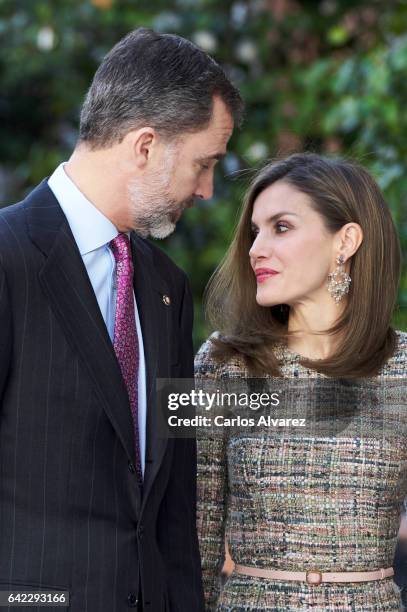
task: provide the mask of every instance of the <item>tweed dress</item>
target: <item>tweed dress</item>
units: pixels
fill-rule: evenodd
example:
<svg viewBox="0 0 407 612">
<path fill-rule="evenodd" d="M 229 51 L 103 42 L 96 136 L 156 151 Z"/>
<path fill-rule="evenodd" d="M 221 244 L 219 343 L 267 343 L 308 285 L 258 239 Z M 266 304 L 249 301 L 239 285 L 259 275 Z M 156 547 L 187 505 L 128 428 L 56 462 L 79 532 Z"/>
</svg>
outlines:
<svg viewBox="0 0 407 612">
<path fill-rule="evenodd" d="M 269 437 L 267 433 L 213 436 L 203 430 L 198 433 L 198 508 L 197 523 L 201 554 L 207 612 L 301 611 L 328 612 L 398 612 L 402 609 L 400 593 L 392 578 L 360 583 L 323 583 L 317 586 L 301 582 L 272 580 L 233 573 L 222 587 L 219 577 L 224 558 L 224 543 L 226 538 L 231 556 L 235 563 L 259 568 L 304 571 L 315 569 L 326 572 L 363 571 L 392 567 L 402 508 L 407 494 L 407 410 L 398 410 L 391 442 L 381 438 L 304 436 Z M 196 358 L 195 367 L 197 380 L 248 377 L 248 372 L 238 356 L 219 366 L 210 356 L 210 338 L 201 348 Z M 397 332 L 398 346 L 394 355 L 374 378 L 386 387 L 394 381 L 402 386 L 407 379 L 407 333 Z M 300 364 L 300 356 L 281 345 L 275 349 L 284 378 L 328 378 L 314 370 L 308 370 Z"/>
</svg>

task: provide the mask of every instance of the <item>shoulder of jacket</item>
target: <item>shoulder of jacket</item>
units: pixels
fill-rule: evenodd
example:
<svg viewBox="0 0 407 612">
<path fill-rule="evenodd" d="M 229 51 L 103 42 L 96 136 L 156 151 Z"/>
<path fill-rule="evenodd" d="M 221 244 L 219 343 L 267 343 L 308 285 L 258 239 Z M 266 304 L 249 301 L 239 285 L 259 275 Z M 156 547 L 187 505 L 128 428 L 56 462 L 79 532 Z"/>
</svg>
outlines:
<svg viewBox="0 0 407 612">
<path fill-rule="evenodd" d="M 214 346 L 212 340 L 220 337 L 220 333 L 215 330 L 201 346 L 195 358 L 195 372 L 197 376 L 207 376 L 219 378 L 247 376 L 247 369 L 242 356 L 238 355 L 234 355 L 226 361 L 220 362 L 212 356 L 213 346 Z"/>
<path fill-rule="evenodd" d="M 8 229 L 15 221 L 20 219 L 20 215 L 24 213 L 25 201 L 20 201 L 20 202 L 8 205 L 4 207 L 0 208 L 0 231 L 9 231 Z"/>
<path fill-rule="evenodd" d="M 400 377 L 407 377 L 407 332 L 396 330 L 397 344 L 395 352 L 382 368 L 382 372 L 386 375 Z"/>
</svg>

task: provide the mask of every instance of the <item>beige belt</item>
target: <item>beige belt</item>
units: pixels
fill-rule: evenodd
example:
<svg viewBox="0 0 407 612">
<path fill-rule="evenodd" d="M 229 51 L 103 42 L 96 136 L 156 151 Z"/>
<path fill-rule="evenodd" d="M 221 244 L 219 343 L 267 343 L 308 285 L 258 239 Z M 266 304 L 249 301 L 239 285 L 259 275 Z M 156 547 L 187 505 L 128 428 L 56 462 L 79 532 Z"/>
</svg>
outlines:
<svg viewBox="0 0 407 612">
<path fill-rule="evenodd" d="M 360 582 L 380 580 L 393 576 L 394 572 L 392 567 L 385 569 L 370 571 L 342 572 L 322 572 L 318 570 L 300 571 L 272 570 L 246 566 L 236 564 L 234 570 L 236 573 L 255 577 L 265 578 L 273 580 L 292 581 L 303 581 L 310 585 L 318 585 L 324 582 L 331 582 L 335 583 L 346 582 Z"/>
</svg>

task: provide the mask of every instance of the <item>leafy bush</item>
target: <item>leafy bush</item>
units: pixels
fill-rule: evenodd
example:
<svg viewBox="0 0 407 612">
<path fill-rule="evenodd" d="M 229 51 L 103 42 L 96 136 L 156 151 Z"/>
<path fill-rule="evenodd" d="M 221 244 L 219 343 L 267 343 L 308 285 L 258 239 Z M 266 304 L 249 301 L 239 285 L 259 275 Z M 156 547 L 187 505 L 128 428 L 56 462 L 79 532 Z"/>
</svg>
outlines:
<svg viewBox="0 0 407 612">
<path fill-rule="evenodd" d="M 400 235 L 404 253 L 407 248 L 407 176 L 405 172 L 407 115 L 405 111 L 407 96 L 407 6 L 401 2 L 323 0 L 319 2 L 286 0 L 186 0 L 148 2 L 144 0 L 58 0 L 53 3 L 37 0 L 24 3 L 0 0 L 0 43 L 3 51 L 0 58 L 0 109 L 1 123 L 0 156 L 0 201 L 4 205 L 21 196 L 52 171 L 60 161 L 67 158 L 75 142 L 80 105 L 95 68 L 107 50 L 127 31 L 141 25 L 165 31 L 174 31 L 193 40 L 214 55 L 240 87 L 247 104 L 247 117 L 243 130 L 233 136 L 229 154 L 218 171 L 215 197 L 186 213 L 177 232 L 162 245 L 191 277 L 196 308 L 195 340 L 198 345 L 207 334 L 201 311 L 203 290 L 210 275 L 223 256 L 231 237 L 249 172 L 243 171 L 259 165 L 267 158 L 305 149 L 349 156 L 365 164 L 377 178 L 391 207 Z M 397 326 L 407 329 L 407 272 L 404 268 L 400 292 L 400 308 L 395 319 Z"/>
</svg>

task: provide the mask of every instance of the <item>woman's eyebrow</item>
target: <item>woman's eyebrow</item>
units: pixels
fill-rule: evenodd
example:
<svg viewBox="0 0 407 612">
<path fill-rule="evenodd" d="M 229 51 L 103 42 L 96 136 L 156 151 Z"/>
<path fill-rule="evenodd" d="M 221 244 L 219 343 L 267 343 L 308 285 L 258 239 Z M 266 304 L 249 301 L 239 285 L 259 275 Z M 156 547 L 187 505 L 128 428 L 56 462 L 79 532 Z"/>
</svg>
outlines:
<svg viewBox="0 0 407 612">
<path fill-rule="evenodd" d="M 287 211 L 283 211 L 276 213 L 267 219 L 266 218 L 266 223 L 270 223 L 283 216 L 291 215 L 292 216 L 299 217 L 301 216 L 296 213 L 295 213 Z M 252 227 L 256 227 L 257 229 L 257 225 L 252 221 L 251 223 Z"/>
</svg>

